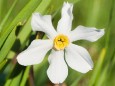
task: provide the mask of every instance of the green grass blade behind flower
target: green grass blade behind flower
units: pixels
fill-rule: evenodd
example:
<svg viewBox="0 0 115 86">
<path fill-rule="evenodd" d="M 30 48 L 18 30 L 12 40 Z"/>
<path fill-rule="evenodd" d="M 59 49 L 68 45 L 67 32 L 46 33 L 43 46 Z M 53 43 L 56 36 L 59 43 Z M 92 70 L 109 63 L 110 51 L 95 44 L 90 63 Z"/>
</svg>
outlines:
<svg viewBox="0 0 115 86">
<path fill-rule="evenodd" d="M 8 21 L 7 20 L 12 11 L 16 4 L 18 0 L 15 0 L 13 3 L 13 4 L 9 10 L 5 17 L 2 21 L 0 25 L 0 33 L 2 29 L 4 24 L 6 24 L 4 23 Z"/>
<path fill-rule="evenodd" d="M 100 75 L 100 78 L 98 78 L 96 84 L 95 82 L 95 86 L 103 86 L 104 81 L 106 80 L 108 76 L 107 77 L 108 73 L 108 66 L 109 68 L 108 64 L 107 64 L 103 71 Z"/>
<path fill-rule="evenodd" d="M 25 67 L 18 64 L 11 65 L 14 66 L 12 68 L 7 74 L 5 85 L 6 86 L 19 86 L 20 84 L 21 78 L 22 80 L 23 73 L 25 69 Z"/>
<path fill-rule="evenodd" d="M 108 52 L 107 51 L 107 56 L 113 57 L 110 55 L 113 55 L 115 47 L 114 45 L 115 39 L 114 40 L 115 32 L 115 1 L 113 0 L 113 3 L 111 9 L 110 21 L 109 19 L 110 23 L 108 26 L 107 34 L 107 38 L 108 38 L 106 45 Z M 109 59 L 111 59 L 110 57 Z M 108 58 L 107 57 L 107 59 L 108 59 Z"/>
<path fill-rule="evenodd" d="M 0 24 L 6 15 L 8 11 L 13 3 L 14 0 L 0 0 Z"/>
<path fill-rule="evenodd" d="M 83 76 L 82 74 L 81 76 L 77 77 L 77 79 L 73 81 L 73 83 L 69 86 L 77 86 L 79 81 L 80 81 Z"/>
<path fill-rule="evenodd" d="M 26 67 L 26 68 L 23 75 L 22 79 L 20 83 L 20 86 L 25 86 L 27 80 L 29 76 L 30 68 L 32 66 L 30 66 Z"/>
<path fill-rule="evenodd" d="M 36 10 L 36 12 L 40 12 L 42 15 L 46 10 L 47 9 L 48 9 L 49 4 L 50 6 L 51 0 L 42 0 L 42 1 Z"/>
<path fill-rule="evenodd" d="M 20 12 L 26 5 L 29 1 L 30 0 L 21 0 L 15 1 L 17 0 L 12 0 L 13 4 L 11 4 L 9 3 L 11 7 L 7 10 L 7 9 L 3 9 L 6 10 L 8 11 L 7 12 L 5 16 L 2 20 L 1 24 L 0 25 L 0 31 L 1 33 L 1 29 L 7 28 L 9 25 L 15 18 L 18 14 L 19 12 L 20 14 Z M 5 1 L 7 0 L 3 0 Z M 7 1 L 7 3 L 8 3 L 8 2 Z M 6 6 L 7 6 L 7 5 L 6 4 Z M 3 10 L 2 11 L 3 13 Z M 12 17 L 12 15 L 13 15 L 13 16 Z"/>
<path fill-rule="evenodd" d="M 16 65 L 12 64 L 12 61 L 8 61 L 8 62 L 5 67 L 2 71 L 3 75 L 4 73 L 5 75 L 2 83 L 0 80 L 0 83 L 8 84 L 5 86 L 9 86 L 9 85 L 11 81 L 11 79 L 8 80 L 7 83 L 5 81 L 9 78 L 12 71 L 14 70 L 15 66 Z"/>
<path fill-rule="evenodd" d="M 104 85 L 105 86 L 109 86 L 111 84 L 113 86 L 115 83 L 115 76 L 114 78 L 115 74 L 115 69 L 114 71 L 115 67 L 115 38 L 114 40 L 115 34 L 115 23 L 114 25 L 115 21 L 115 15 L 114 17 L 115 13 L 115 1 L 113 0 L 111 1 L 113 1 L 112 4 L 111 14 L 110 17 L 109 24 L 107 32 L 108 33 L 108 29 L 110 34 L 108 34 L 108 39 L 106 46 L 107 48 L 107 53 L 103 66 L 106 70 L 106 66 L 104 65 L 109 65 L 108 68 L 106 75 L 105 81 L 104 79 L 103 82 L 99 82 L 99 83 Z"/>
<path fill-rule="evenodd" d="M 86 1 L 82 1 L 81 5 L 83 5 L 83 8 L 79 8 L 83 10 L 84 8 L 85 12 L 84 10 L 86 19 L 85 21 L 85 25 L 88 26 L 93 26 L 94 27 L 95 26 L 100 28 L 104 28 L 108 26 L 108 22 L 110 14 L 111 7 L 112 1 L 112 0 L 111 1 L 105 0 L 84 0 Z"/>
<path fill-rule="evenodd" d="M 76 24 L 78 25 L 82 25 L 86 26 L 90 27 L 89 26 L 98 28 L 102 29 L 100 28 L 106 28 L 108 26 L 108 22 L 110 14 L 111 7 L 112 1 L 104 0 L 80 0 L 79 2 L 74 5 L 74 11 L 73 9 L 74 14 L 73 15 L 77 17 L 74 17 L 73 22 L 73 29 L 76 28 Z M 96 4 L 98 5 L 93 5 Z"/>
<path fill-rule="evenodd" d="M 20 22 L 28 21 L 26 20 L 29 18 L 33 11 L 34 11 L 41 1 L 42 0 L 30 0 L 30 1 L 21 11 L 10 24 L 7 28 L 2 29 L 2 31 L 0 33 L 0 47 L 1 47 L 7 37 L 15 26 Z"/>
<path fill-rule="evenodd" d="M 4 0 L 0 0 L 0 15 L 2 15 L 2 4 Z M 1 25 L 2 17 L 2 16 L 0 16 L 0 23 Z"/>
<path fill-rule="evenodd" d="M 1 70 L 6 64 L 8 60 L 5 59 L 5 60 L 0 63 L 0 72 Z"/>
<path fill-rule="evenodd" d="M 23 72 L 24 71 L 20 72 L 15 78 L 14 77 L 10 84 L 10 86 L 19 86 L 19 84 L 22 78 L 21 79 Z"/>
<path fill-rule="evenodd" d="M 41 64 L 37 65 L 34 65 L 34 80 L 35 86 L 45 86 L 49 83 L 47 83 L 48 79 L 46 72 L 48 67 L 48 63 L 47 58 L 44 58 L 44 59 Z M 46 57 L 48 56 L 47 54 Z"/>
<path fill-rule="evenodd" d="M 99 17 L 100 7 L 101 1 L 103 0 L 91 0 L 93 1 L 89 0 L 90 3 L 91 1 L 90 5 L 91 5 L 90 9 L 88 13 L 89 13 L 89 15 L 87 23 L 94 26 L 96 25 L 98 17 Z"/>
<path fill-rule="evenodd" d="M 77 72 L 69 67 L 68 66 L 69 71 L 68 69 L 69 73 L 68 76 L 65 82 L 67 85 L 67 86 L 71 86 L 72 84 L 72 86 L 76 84 L 76 86 L 79 81 L 83 76 L 83 74 L 82 74 L 78 72 Z M 73 76 L 74 76 L 74 77 L 73 78 Z"/>
<path fill-rule="evenodd" d="M 15 27 L 11 33 L 8 37 L 2 48 L 0 52 L 0 62 L 2 62 L 11 48 L 12 47 L 14 42 L 15 42 L 16 36 L 16 32 L 17 26 L 24 25 L 20 23 L 19 24 L 15 26 Z"/>
<path fill-rule="evenodd" d="M 100 73 L 104 59 L 106 53 L 106 49 L 105 48 L 103 49 L 102 50 L 100 54 L 99 58 L 97 62 L 98 62 L 96 65 L 94 71 L 93 69 L 93 73 L 91 77 L 89 82 L 89 86 L 91 86 L 95 85 L 96 80 L 99 78 Z"/>
<path fill-rule="evenodd" d="M 95 84 L 95 86 L 109 86 L 110 84 L 113 85 L 115 84 L 114 80 L 115 80 L 114 76 L 115 74 L 114 75 L 115 69 L 114 71 L 115 67 L 114 63 L 115 64 L 114 62 L 115 54 L 115 50 L 114 48 L 114 52 L 112 56 L 110 57 L 109 55 L 109 57 L 107 62 L 106 60 L 106 64 L 103 64 L 103 68 L 101 70 L 100 76 L 97 80 Z M 109 60 L 111 57 L 112 58 L 113 59 Z"/>
</svg>

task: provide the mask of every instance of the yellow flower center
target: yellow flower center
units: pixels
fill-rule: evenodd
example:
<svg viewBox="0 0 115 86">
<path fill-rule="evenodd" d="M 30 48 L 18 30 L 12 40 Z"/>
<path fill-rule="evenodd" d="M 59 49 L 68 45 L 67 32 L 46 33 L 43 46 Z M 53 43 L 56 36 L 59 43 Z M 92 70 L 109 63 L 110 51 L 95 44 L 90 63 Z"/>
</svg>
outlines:
<svg viewBox="0 0 115 86">
<path fill-rule="evenodd" d="M 57 35 L 54 40 L 54 49 L 58 50 L 62 50 L 66 47 L 68 46 L 69 42 L 69 41 L 68 37 L 62 34 L 58 35 Z"/>
</svg>

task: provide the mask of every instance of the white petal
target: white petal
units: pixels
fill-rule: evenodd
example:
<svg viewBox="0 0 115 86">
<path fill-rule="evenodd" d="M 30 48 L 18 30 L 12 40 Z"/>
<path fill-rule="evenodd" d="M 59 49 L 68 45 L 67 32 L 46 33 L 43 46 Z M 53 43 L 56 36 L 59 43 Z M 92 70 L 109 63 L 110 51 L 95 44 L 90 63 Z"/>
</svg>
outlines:
<svg viewBox="0 0 115 86">
<path fill-rule="evenodd" d="M 26 50 L 22 52 L 17 56 L 17 60 L 19 64 L 26 66 L 27 65 L 39 64 L 41 61 L 42 63 L 42 61 L 44 58 L 47 52 L 52 48 L 53 44 L 54 43 L 50 40 L 34 40 Z"/>
<path fill-rule="evenodd" d="M 69 66 L 73 69 L 82 73 L 85 73 L 89 71 L 90 69 L 91 71 L 93 67 L 93 63 L 89 54 L 85 48 L 79 46 L 74 44 L 70 44 L 66 49 L 65 58 Z"/>
<path fill-rule="evenodd" d="M 64 82 L 64 81 L 66 78 L 68 74 L 68 69 L 66 64 L 64 60 L 64 51 L 58 51 L 52 50 L 52 51 L 48 59 L 48 60 L 50 64 L 50 65 L 47 71 L 47 74 L 49 78 L 52 82 L 53 83 L 58 84 Z"/>
<path fill-rule="evenodd" d="M 57 35 L 57 33 L 54 28 L 52 24 L 51 17 L 50 15 L 46 15 L 42 16 L 42 15 L 38 13 L 34 13 L 32 16 L 31 24 L 33 32 L 34 31 L 41 31 L 45 33 L 46 33 L 47 36 L 52 39 Z"/>
<path fill-rule="evenodd" d="M 82 39 L 87 40 L 93 42 L 97 40 L 104 35 L 104 29 L 98 29 L 91 27 L 86 27 L 79 25 L 81 26 L 79 26 L 74 30 L 70 32 L 70 40 L 72 41 L 81 40 Z"/>
<path fill-rule="evenodd" d="M 57 27 L 57 31 L 60 33 L 64 34 L 68 34 L 71 29 L 72 25 L 73 16 L 72 12 L 73 8 L 73 4 L 69 4 L 68 2 L 66 3 L 64 2 L 61 14 L 61 18 L 58 23 Z"/>
</svg>

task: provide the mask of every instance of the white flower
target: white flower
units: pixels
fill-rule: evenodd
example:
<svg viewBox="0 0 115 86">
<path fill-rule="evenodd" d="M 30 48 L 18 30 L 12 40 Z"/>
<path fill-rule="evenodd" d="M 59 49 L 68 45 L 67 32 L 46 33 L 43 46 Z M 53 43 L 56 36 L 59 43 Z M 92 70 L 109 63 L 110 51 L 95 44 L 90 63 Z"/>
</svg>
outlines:
<svg viewBox="0 0 115 86">
<path fill-rule="evenodd" d="M 85 27 L 80 25 L 78 27 L 71 31 L 72 25 L 73 16 L 72 14 L 73 4 L 65 3 L 63 5 L 61 16 L 61 18 L 58 23 L 57 27 L 57 31 L 55 31 L 54 27 L 53 27 L 51 19 L 51 15 L 47 15 L 43 16 L 38 13 L 35 13 L 33 14 L 31 23 L 33 31 L 41 31 L 45 33 L 49 39 L 45 40 L 41 40 L 39 39 L 37 40 L 33 40 L 29 47 L 24 51 L 19 54 L 17 58 L 19 64 L 26 66 L 29 65 L 38 64 L 42 62 L 46 54 L 50 49 L 51 51 L 51 53 L 48 58 L 49 64 L 50 64 L 48 70 L 47 69 L 47 74 L 50 80 L 54 83 L 62 83 L 66 78 L 68 74 L 68 70 L 67 64 L 68 64 L 71 68 L 82 73 L 86 73 L 87 72 L 93 68 L 93 63 L 89 54 L 87 50 L 84 48 L 80 46 L 71 43 L 74 41 L 79 40 L 87 40 L 93 42 L 97 40 L 104 35 L 104 29 L 100 29 Z M 64 51 L 65 49 L 65 53 Z M 66 61 L 67 63 L 66 65 Z"/>
</svg>

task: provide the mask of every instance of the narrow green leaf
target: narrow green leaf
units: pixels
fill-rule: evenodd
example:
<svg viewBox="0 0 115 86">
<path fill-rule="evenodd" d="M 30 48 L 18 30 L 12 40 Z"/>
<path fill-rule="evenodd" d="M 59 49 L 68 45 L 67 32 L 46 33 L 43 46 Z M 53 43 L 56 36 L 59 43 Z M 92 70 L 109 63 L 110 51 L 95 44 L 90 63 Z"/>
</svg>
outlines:
<svg viewBox="0 0 115 86">
<path fill-rule="evenodd" d="M 103 48 L 102 50 L 97 63 L 95 69 L 94 68 L 93 73 L 89 82 L 89 86 L 91 86 L 95 85 L 96 80 L 98 79 L 100 74 L 100 70 L 101 70 L 104 59 L 106 52 L 105 48 L 104 50 Z"/>
<path fill-rule="evenodd" d="M 6 59 L 0 63 L 0 72 L 3 67 L 4 67 L 8 60 Z"/>
<path fill-rule="evenodd" d="M 6 4 L 7 3 L 8 3 L 11 5 L 11 6 L 7 12 L 5 16 L 2 20 L 1 25 L 2 28 L 1 29 L 7 28 L 10 24 L 15 18 L 18 14 L 19 13 L 20 13 L 22 9 L 26 6 L 29 1 L 30 0 L 19 0 L 15 3 L 16 0 L 12 0 L 13 2 L 14 3 L 12 4 L 9 3 L 9 0 L 7 0 Z M 13 4 L 16 4 L 14 6 L 12 9 Z M 2 11 L 6 10 L 8 9 L 5 9 Z M 6 20 L 5 22 L 4 19 L 6 19 Z M 7 14 L 9 13 L 9 15 Z M 7 4 L 7 6 L 8 6 L 8 5 Z M 11 12 L 9 12 L 9 11 L 10 11 Z M 12 17 L 12 15 L 13 15 L 13 16 Z M 7 17 L 8 18 L 6 18 L 6 17 Z M 3 22 L 4 22 L 4 23 L 3 24 Z M 4 0 L 4 1 L 5 1 L 5 0 Z"/>
<path fill-rule="evenodd" d="M 14 77 L 10 84 L 10 86 L 19 86 L 23 72 L 24 71 L 20 72 L 15 78 Z"/>
<path fill-rule="evenodd" d="M 13 69 L 12 71 L 11 69 L 11 71 L 8 78 L 6 80 L 5 86 L 7 86 L 8 83 L 8 86 L 19 86 L 20 84 L 20 82 L 22 78 L 23 73 L 25 69 L 25 67 L 18 64 L 16 64 Z"/>
<path fill-rule="evenodd" d="M 101 74 L 100 73 L 100 78 L 98 78 L 96 84 L 95 82 L 95 86 L 103 86 L 103 84 L 107 77 L 108 68 L 108 66 L 109 68 L 108 63 L 105 68 Z"/>
<path fill-rule="evenodd" d="M 48 67 L 48 63 L 46 57 L 45 58 L 43 62 L 42 60 L 42 63 L 38 65 L 34 65 L 34 80 L 35 86 L 46 86 L 47 84 L 48 77 L 47 76 L 46 72 Z"/>
<path fill-rule="evenodd" d="M 27 20 L 32 13 L 39 4 L 41 1 L 42 0 L 30 0 L 30 1 L 22 10 L 10 24 L 7 28 L 3 28 L 1 32 L 0 33 L 0 47 L 1 47 L 3 43 L 12 30 L 19 22 L 23 22 Z"/>
<path fill-rule="evenodd" d="M 2 6 L 3 0 L 0 0 L 0 15 L 2 15 Z M 2 16 L 0 16 L 0 23 L 1 25 L 2 17 Z"/>
<path fill-rule="evenodd" d="M 16 38 L 16 32 L 17 26 L 19 26 L 23 24 L 19 22 L 15 27 L 11 33 L 8 37 L 0 52 L 0 61 L 1 63 L 6 56 L 13 44 Z M 13 37 L 13 38 L 12 39 L 12 37 Z"/>
<path fill-rule="evenodd" d="M 31 66 L 27 66 L 24 72 L 24 74 L 21 81 L 20 86 L 25 86 L 27 80 L 29 75 L 30 69 Z"/>
<path fill-rule="evenodd" d="M 12 5 L 12 4 L 14 0 L 9 0 L 11 1 L 7 0 L 0 0 L 0 24 L 6 15 L 8 11 Z"/>
<path fill-rule="evenodd" d="M 7 20 L 12 11 L 18 0 L 15 0 L 13 4 L 8 12 L 5 17 L 2 21 L 2 23 L 0 25 L 0 33 L 2 29 L 3 27 L 3 26 Z"/>
<path fill-rule="evenodd" d="M 79 77 L 75 80 L 73 82 L 70 86 L 77 86 L 77 85 L 79 81 L 83 76 L 82 74 L 80 77 Z"/>
</svg>

